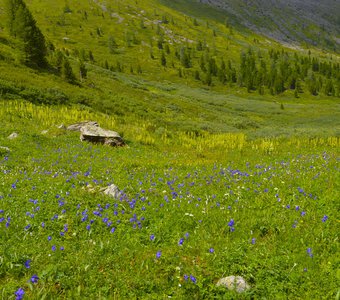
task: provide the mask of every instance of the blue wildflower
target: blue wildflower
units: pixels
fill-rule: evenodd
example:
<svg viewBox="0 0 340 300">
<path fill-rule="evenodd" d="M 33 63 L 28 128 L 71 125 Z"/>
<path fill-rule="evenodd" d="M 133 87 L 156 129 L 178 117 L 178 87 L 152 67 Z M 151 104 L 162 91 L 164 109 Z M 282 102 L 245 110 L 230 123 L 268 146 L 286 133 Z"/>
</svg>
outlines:
<svg viewBox="0 0 340 300">
<path fill-rule="evenodd" d="M 328 216 L 326 215 L 324 215 L 322 219 L 322 222 L 326 222 L 328 220 Z"/>
<path fill-rule="evenodd" d="M 155 237 L 155 235 L 153 234 L 150 235 L 150 240 L 153 241 L 154 241 Z"/>
<path fill-rule="evenodd" d="M 161 251 L 157 251 L 156 256 L 157 259 L 161 257 L 162 252 Z"/>
<path fill-rule="evenodd" d="M 184 277 L 183 277 L 185 281 L 187 281 L 189 277 L 189 276 L 185 274 Z"/>
<path fill-rule="evenodd" d="M 311 248 L 307 248 L 307 252 L 310 257 L 313 257 L 312 250 Z"/>
<path fill-rule="evenodd" d="M 252 238 L 251 243 L 252 244 L 254 245 L 256 242 L 256 238 Z"/>
<path fill-rule="evenodd" d="M 56 251 L 56 246 L 54 245 L 51 247 L 52 251 Z"/>
<path fill-rule="evenodd" d="M 185 239 L 181 238 L 178 243 L 178 245 L 181 245 L 179 246 L 183 245 L 184 240 Z"/>
<path fill-rule="evenodd" d="M 233 226 L 235 223 L 233 219 L 231 219 L 228 223 L 229 228 L 230 227 L 234 227 Z"/>
<path fill-rule="evenodd" d="M 20 288 L 15 292 L 16 300 L 20 300 L 24 298 L 23 297 L 25 293 L 23 289 L 21 288 Z"/>
<path fill-rule="evenodd" d="M 214 251 L 214 248 L 210 248 L 209 251 L 210 253 L 214 253 L 215 249 Z"/>
<path fill-rule="evenodd" d="M 192 275 L 190 275 L 191 282 L 192 281 L 195 285 L 197 283 L 197 279 Z"/>
<path fill-rule="evenodd" d="M 116 228 L 114 227 L 112 227 L 110 232 L 113 233 L 114 233 Z"/>
<path fill-rule="evenodd" d="M 35 273 L 30 279 L 31 282 L 33 283 L 37 283 L 39 279 L 39 278 Z"/>
<path fill-rule="evenodd" d="M 24 264 L 24 265 L 26 268 L 30 268 L 30 264 L 31 260 L 26 260 Z"/>
</svg>

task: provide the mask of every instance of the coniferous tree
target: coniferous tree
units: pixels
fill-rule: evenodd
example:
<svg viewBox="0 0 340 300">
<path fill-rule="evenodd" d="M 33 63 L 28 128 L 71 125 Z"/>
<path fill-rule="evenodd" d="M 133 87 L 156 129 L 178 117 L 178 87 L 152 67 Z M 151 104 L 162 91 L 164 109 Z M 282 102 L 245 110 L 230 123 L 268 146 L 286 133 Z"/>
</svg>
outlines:
<svg viewBox="0 0 340 300">
<path fill-rule="evenodd" d="M 161 57 L 161 64 L 162 66 L 166 66 L 167 63 L 166 58 L 164 52 L 162 52 Z"/>
<path fill-rule="evenodd" d="M 46 61 L 47 49 L 45 39 L 39 28 L 37 27 L 36 22 L 23 0 L 6 0 L 5 7 L 6 7 L 7 23 L 10 35 L 18 39 L 22 42 L 22 49 L 25 54 L 25 63 L 32 66 L 45 67 L 47 63 Z"/>
<path fill-rule="evenodd" d="M 80 60 L 79 63 L 79 70 L 80 80 L 86 79 L 87 77 L 87 70 L 85 64 L 83 60 Z"/>
<path fill-rule="evenodd" d="M 110 53 L 113 54 L 115 53 L 118 46 L 113 36 L 111 34 L 108 39 L 108 48 Z"/>
<path fill-rule="evenodd" d="M 74 83 L 75 81 L 75 76 L 73 72 L 72 68 L 67 58 L 65 57 L 64 57 L 61 71 L 61 75 L 64 80 L 70 83 Z"/>
</svg>

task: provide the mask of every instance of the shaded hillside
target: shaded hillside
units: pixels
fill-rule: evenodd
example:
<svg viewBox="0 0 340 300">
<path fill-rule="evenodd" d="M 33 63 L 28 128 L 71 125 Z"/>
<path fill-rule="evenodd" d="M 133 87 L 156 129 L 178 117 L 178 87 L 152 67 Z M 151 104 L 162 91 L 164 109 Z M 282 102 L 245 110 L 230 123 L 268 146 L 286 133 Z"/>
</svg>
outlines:
<svg viewBox="0 0 340 300">
<path fill-rule="evenodd" d="M 340 50 L 340 19 L 339 15 L 340 9 L 340 1 L 326 0 L 321 1 L 313 0 L 304 1 L 300 0 L 274 0 L 276 1 L 258 0 L 253 1 L 245 0 L 197 0 L 197 2 L 208 4 L 219 9 L 225 10 L 234 20 L 259 33 L 264 34 L 281 42 L 288 43 L 299 43 L 303 42 L 315 46 L 336 51 Z"/>
</svg>

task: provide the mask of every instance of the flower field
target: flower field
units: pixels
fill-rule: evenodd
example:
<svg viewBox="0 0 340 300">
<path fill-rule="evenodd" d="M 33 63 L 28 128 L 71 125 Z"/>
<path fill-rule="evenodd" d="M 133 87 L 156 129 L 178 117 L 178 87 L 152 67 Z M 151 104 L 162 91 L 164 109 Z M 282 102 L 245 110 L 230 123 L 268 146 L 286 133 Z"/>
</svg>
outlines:
<svg viewBox="0 0 340 300">
<path fill-rule="evenodd" d="M 11 142 L 1 136 L 0 145 L 11 148 L 10 152 L 0 149 L 0 292 L 2 299 L 268 299 L 334 299 L 339 296 L 339 210 L 340 188 L 338 139 L 311 140 L 304 147 L 297 147 L 297 139 L 280 145 L 279 140 L 244 142 L 243 146 L 227 150 L 217 145 L 205 153 L 196 148 L 177 144 L 171 151 L 166 144 L 150 145 L 134 142 L 127 148 L 114 149 L 98 145 L 82 144 L 76 134 L 54 130 L 54 138 L 39 134 L 45 125 L 38 117 L 34 117 L 36 128 L 27 135 L 20 134 L 27 126 L 24 117 L 19 129 L 19 137 Z M 252 288 L 241 294 L 215 285 L 218 280 L 228 275 L 243 276 Z M 111 184 L 117 185 L 122 192 L 118 200 L 103 194 L 101 190 Z M 17 120 L 8 118 L 4 128 L 6 135 Z M 272 145 L 262 147 L 263 142 Z"/>
</svg>

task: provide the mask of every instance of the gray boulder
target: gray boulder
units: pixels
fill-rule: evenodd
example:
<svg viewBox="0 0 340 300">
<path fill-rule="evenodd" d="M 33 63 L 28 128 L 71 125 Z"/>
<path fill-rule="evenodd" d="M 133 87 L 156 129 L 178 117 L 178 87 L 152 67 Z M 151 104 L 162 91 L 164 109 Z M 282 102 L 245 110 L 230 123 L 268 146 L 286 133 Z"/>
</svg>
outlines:
<svg viewBox="0 0 340 300">
<path fill-rule="evenodd" d="M 65 129 L 72 131 L 80 131 L 83 126 L 88 126 L 99 127 L 99 124 L 97 122 L 93 121 L 85 121 L 83 122 L 76 123 L 71 125 L 70 125 Z M 61 127 L 62 125 L 61 129 L 64 125 L 62 124 Z"/>
<path fill-rule="evenodd" d="M 227 277 L 221 278 L 216 284 L 216 286 L 221 286 L 225 287 L 230 290 L 234 290 L 240 293 L 250 289 L 250 286 L 243 277 L 239 276 L 229 276 Z"/>
<path fill-rule="evenodd" d="M 86 125 L 80 128 L 81 135 L 80 136 L 81 141 L 88 141 L 94 143 L 98 143 L 113 146 L 124 146 L 125 144 L 123 140 L 117 132 L 109 130 L 104 129 L 98 126 L 88 125 Z"/>
</svg>

